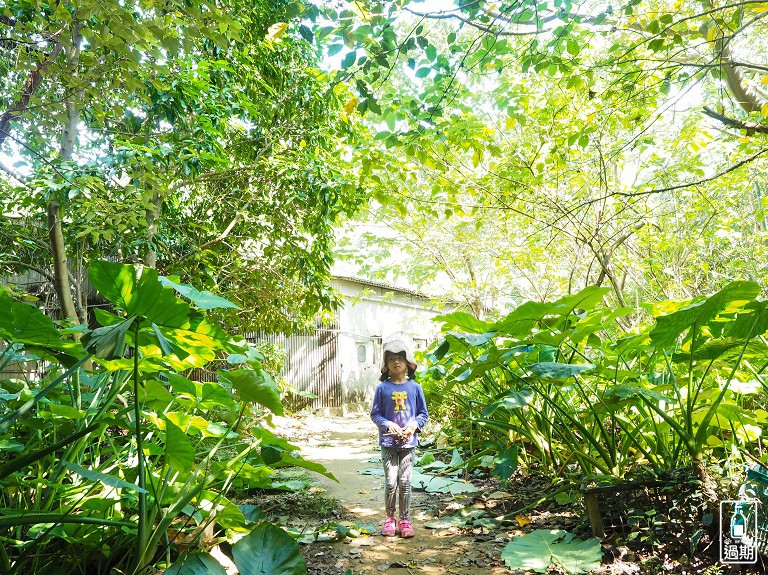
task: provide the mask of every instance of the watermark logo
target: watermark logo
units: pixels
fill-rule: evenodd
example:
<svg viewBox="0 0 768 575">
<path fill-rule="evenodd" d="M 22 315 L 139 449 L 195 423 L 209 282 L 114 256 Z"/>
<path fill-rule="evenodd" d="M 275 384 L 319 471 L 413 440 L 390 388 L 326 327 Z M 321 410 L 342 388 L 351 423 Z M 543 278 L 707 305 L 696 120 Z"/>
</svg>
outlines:
<svg viewBox="0 0 768 575">
<path fill-rule="evenodd" d="M 726 564 L 753 564 L 757 562 L 758 554 L 757 550 L 758 520 L 758 504 L 754 501 L 720 501 L 720 562 Z"/>
</svg>

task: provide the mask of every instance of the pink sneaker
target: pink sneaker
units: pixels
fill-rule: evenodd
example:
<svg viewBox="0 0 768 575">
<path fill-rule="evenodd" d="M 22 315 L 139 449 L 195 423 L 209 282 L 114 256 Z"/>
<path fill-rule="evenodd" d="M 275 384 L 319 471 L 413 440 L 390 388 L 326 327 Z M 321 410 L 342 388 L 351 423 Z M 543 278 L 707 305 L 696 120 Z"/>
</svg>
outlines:
<svg viewBox="0 0 768 575">
<path fill-rule="evenodd" d="M 386 537 L 394 537 L 396 533 L 395 529 L 396 525 L 396 520 L 392 517 L 387 517 L 384 522 L 382 529 L 382 535 Z"/>
<path fill-rule="evenodd" d="M 415 533 L 413 528 L 411 522 L 407 520 L 399 520 L 399 526 L 400 536 L 404 538 L 409 538 L 414 537 Z"/>
</svg>

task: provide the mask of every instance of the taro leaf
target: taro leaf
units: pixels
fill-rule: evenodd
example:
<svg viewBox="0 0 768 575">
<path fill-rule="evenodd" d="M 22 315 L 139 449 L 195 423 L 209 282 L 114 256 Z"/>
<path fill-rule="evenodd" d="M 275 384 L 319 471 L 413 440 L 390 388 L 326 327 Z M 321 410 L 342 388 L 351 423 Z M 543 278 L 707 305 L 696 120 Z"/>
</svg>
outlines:
<svg viewBox="0 0 768 575">
<path fill-rule="evenodd" d="M 292 492 L 293 493 L 306 492 L 310 485 L 307 480 L 293 479 L 295 480 L 279 480 L 281 481 L 272 480 L 270 487 L 270 489 Z"/>
<path fill-rule="evenodd" d="M 226 570 L 217 560 L 207 553 L 201 552 L 195 552 L 180 558 L 169 568 L 164 571 L 165 575 L 226 575 Z"/>
<path fill-rule="evenodd" d="M 202 313 L 194 309 L 186 302 L 178 298 L 172 289 L 165 288 L 155 270 L 110 262 L 97 261 L 89 269 L 89 277 L 95 288 L 118 308 L 123 310 L 129 317 L 136 316 L 145 318 L 152 326 L 152 334 L 165 355 L 172 353 L 185 362 L 175 368 L 199 367 L 215 358 L 215 350 L 225 348 L 228 340 L 226 333 L 219 327 L 209 322 Z"/>
<path fill-rule="evenodd" d="M 70 462 L 66 462 L 65 465 L 68 470 L 88 480 L 101 483 L 106 486 L 121 489 L 127 489 L 142 493 L 147 493 L 147 491 L 135 484 L 127 482 L 117 477 L 94 470 L 85 468 Z"/>
<path fill-rule="evenodd" d="M 190 315 L 186 324 L 180 328 L 159 326 L 163 334 L 173 348 L 179 358 L 183 358 L 185 354 L 190 354 L 196 357 L 189 358 L 188 361 L 194 361 L 199 358 L 198 363 L 203 364 L 215 359 L 215 350 L 225 348 L 228 336 L 221 328 L 211 323 L 199 312 L 193 311 Z"/>
<path fill-rule="evenodd" d="M 0 338 L 8 342 L 24 344 L 26 349 L 35 349 L 52 350 L 64 353 L 72 357 L 78 357 L 83 355 L 82 346 L 75 341 L 63 339 L 51 319 L 38 309 L 32 305 L 15 301 L 4 291 L 0 289 Z"/>
<path fill-rule="evenodd" d="M 284 415 L 278 387 L 268 374 L 262 370 L 239 369 L 230 371 L 222 370 L 217 372 L 219 380 L 232 386 L 244 400 L 261 404 L 277 415 Z"/>
<path fill-rule="evenodd" d="M 522 389 L 510 391 L 504 396 L 488 405 L 482 412 L 483 417 L 488 417 L 494 413 L 498 408 L 503 407 L 507 409 L 518 409 L 525 406 L 531 402 L 534 396 L 533 391 L 530 387 L 523 387 Z"/>
<path fill-rule="evenodd" d="M 125 338 L 128 331 L 136 318 L 131 317 L 116 324 L 109 325 L 95 329 L 84 336 L 82 341 L 86 349 L 95 355 L 95 357 L 101 359 L 106 359 L 123 358 L 125 351 Z"/>
<path fill-rule="evenodd" d="M 261 523 L 248 535 L 241 539 L 232 547 L 233 559 L 241 575 L 307 575 L 307 565 L 300 552 L 298 543 L 288 534 L 280 528 L 270 523 Z"/>
<path fill-rule="evenodd" d="M 213 502 L 218 508 L 215 517 L 216 524 L 224 529 L 236 529 L 245 527 L 248 522 L 241 508 L 230 501 L 224 498 L 218 493 L 210 492 L 208 497 L 211 497 Z"/>
<path fill-rule="evenodd" d="M 596 306 L 610 290 L 606 288 L 589 287 L 576 294 L 566 296 L 552 303 L 526 302 L 520 306 L 503 319 L 493 325 L 490 329 L 517 339 L 529 336 L 533 327 L 547 316 L 556 316 L 563 317 L 567 316 L 577 309 L 583 309 L 590 310 Z"/>
<path fill-rule="evenodd" d="M 187 324 L 192 310 L 187 303 L 177 298 L 174 292 L 161 284 L 157 272 L 150 268 L 142 268 L 130 265 L 103 261 L 97 261 L 92 263 L 88 271 L 89 278 L 94 286 L 101 294 L 129 316 L 141 316 L 160 326 L 181 328 Z"/>
<path fill-rule="evenodd" d="M 191 301 L 200 309 L 207 310 L 221 308 L 226 308 L 241 309 L 240 307 L 224 298 L 207 291 L 200 291 L 189 285 L 180 283 L 176 283 L 165 277 L 161 276 L 159 279 L 163 286 L 175 289 L 178 293 Z"/>
<path fill-rule="evenodd" d="M 576 294 L 565 296 L 552 304 L 561 315 L 566 315 L 576 310 L 581 309 L 590 310 L 600 303 L 606 295 L 611 292 L 609 288 L 602 288 L 594 286 L 590 286 L 585 288 Z"/>
<path fill-rule="evenodd" d="M 471 346 L 476 347 L 481 346 L 489 342 L 495 336 L 495 332 L 486 332 L 478 335 L 453 332 L 454 331 L 448 333 L 448 335 Z"/>
<path fill-rule="evenodd" d="M 494 518 L 480 518 L 473 522 L 472 526 L 476 528 L 479 527 L 484 529 L 488 531 L 493 531 L 497 529 L 504 523 L 502 519 Z"/>
<path fill-rule="evenodd" d="M 162 382 L 155 379 L 150 379 L 145 381 L 139 389 L 139 400 L 142 404 L 146 403 L 161 412 L 174 401 L 174 397 Z"/>
<path fill-rule="evenodd" d="M 188 472 L 192 470 L 194 463 L 195 452 L 192 445 L 184 431 L 168 419 L 165 420 L 166 436 L 165 454 L 167 462 L 173 466 L 177 471 Z"/>
<path fill-rule="evenodd" d="M 532 532 L 512 539 L 504 548 L 501 557 L 507 567 L 514 569 L 530 570 L 539 573 L 546 573 L 551 563 L 559 565 L 571 574 L 587 573 L 600 567 L 602 555 L 601 547 L 597 539 L 580 540 L 574 539 L 572 534 L 562 530 L 551 530 L 539 529 Z"/>
<path fill-rule="evenodd" d="M 606 397 L 615 396 L 623 399 L 633 397 L 641 396 L 649 400 L 656 401 L 663 401 L 672 404 L 676 403 L 675 399 L 663 395 L 655 391 L 632 385 L 624 384 L 619 384 L 606 389 L 604 393 Z"/>
<path fill-rule="evenodd" d="M 501 334 L 518 339 L 520 339 L 530 335 L 532 329 L 546 314 L 554 311 L 552 304 L 530 301 L 521 305 L 504 318 L 493 325 L 491 329 Z"/>
<path fill-rule="evenodd" d="M 506 449 L 493 458 L 494 466 L 492 474 L 502 480 L 505 480 L 512 476 L 518 465 L 518 445 L 513 445 Z"/>
<path fill-rule="evenodd" d="M 469 508 L 465 508 L 453 516 L 441 518 L 425 523 L 425 527 L 432 529 L 447 529 L 453 527 L 466 527 L 478 520 L 485 515 L 485 511 L 479 509 Z"/>
<path fill-rule="evenodd" d="M 266 514 L 257 506 L 250 504 L 242 504 L 238 506 L 242 513 L 245 519 L 249 523 L 253 523 L 258 521 L 262 521 L 266 520 Z"/>
<path fill-rule="evenodd" d="M 725 335 L 729 337 L 745 339 L 766 333 L 768 330 L 768 301 L 755 301 L 748 304 L 743 308 L 735 319 L 726 326 L 725 331 Z"/>
<path fill-rule="evenodd" d="M 455 495 L 465 493 L 473 493 L 479 491 L 476 487 L 470 483 L 463 481 L 445 477 L 422 475 L 422 479 L 419 483 L 426 492 L 431 493 L 447 493 Z M 414 482 L 414 487 L 417 485 Z"/>
<path fill-rule="evenodd" d="M 444 339 L 440 344 L 430 355 L 433 361 L 436 362 L 442 359 L 450 349 L 450 340 Z"/>
<path fill-rule="evenodd" d="M 648 333 L 652 341 L 658 348 L 666 348 L 671 346 L 681 334 L 695 325 L 700 330 L 702 326 L 709 323 L 725 310 L 736 311 L 756 298 L 761 291 L 759 285 L 753 282 L 741 281 L 734 281 L 718 292 L 706 299 L 694 302 L 670 314 L 656 317 L 656 326 Z"/>
<path fill-rule="evenodd" d="M 692 361 L 704 361 L 708 362 L 717 360 L 717 364 L 724 365 L 729 368 L 736 364 L 743 352 L 743 357 L 747 359 L 764 358 L 768 353 L 768 346 L 758 341 L 751 341 L 746 344 L 744 339 L 727 339 L 709 340 L 696 347 L 693 354 L 689 353 L 675 353 L 672 357 L 672 362 L 687 364 Z"/>
<path fill-rule="evenodd" d="M 593 364 L 567 364 L 552 362 L 538 362 L 527 366 L 527 369 L 539 377 L 543 377 L 555 379 L 564 379 L 595 368 Z"/>
<path fill-rule="evenodd" d="M 99 325 L 104 326 L 108 326 L 117 324 L 125 320 L 123 316 L 114 314 L 110 312 L 104 310 L 100 308 L 94 308 L 93 311 L 95 317 Z"/>
<path fill-rule="evenodd" d="M 471 314 L 464 312 L 456 312 L 449 314 L 435 317 L 433 321 L 440 322 L 445 322 L 445 325 L 459 328 L 473 334 L 482 334 L 490 330 L 490 324 L 476 318 Z"/>
<path fill-rule="evenodd" d="M 214 409 L 219 408 L 228 409 L 236 412 L 237 406 L 229 391 L 217 383 L 203 383 L 199 399 L 199 407 L 207 409 Z"/>
</svg>

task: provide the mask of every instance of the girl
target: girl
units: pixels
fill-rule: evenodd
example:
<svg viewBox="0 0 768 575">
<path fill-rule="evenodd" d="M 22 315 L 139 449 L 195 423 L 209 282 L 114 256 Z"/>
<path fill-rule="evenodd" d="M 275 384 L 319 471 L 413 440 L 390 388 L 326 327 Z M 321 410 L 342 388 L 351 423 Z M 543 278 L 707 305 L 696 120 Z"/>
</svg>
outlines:
<svg viewBox="0 0 768 575">
<path fill-rule="evenodd" d="M 375 391 L 370 417 L 379 427 L 379 439 L 385 476 L 385 500 L 386 516 L 382 530 L 383 536 L 392 537 L 399 531 L 401 537 L 407 538 L 415 536 L 410 519 L 411 481 L 415 448 L 418 444 L 418 433 L 429 419 L 423 390 L 413 379 L 417 365 L 413 360 L 407 347 L 402 341 L 392 341 L 385 344 L 381 380 Z M 399 522 L 395 520 L 396 500 L 399 508 Z"/>
</svg>

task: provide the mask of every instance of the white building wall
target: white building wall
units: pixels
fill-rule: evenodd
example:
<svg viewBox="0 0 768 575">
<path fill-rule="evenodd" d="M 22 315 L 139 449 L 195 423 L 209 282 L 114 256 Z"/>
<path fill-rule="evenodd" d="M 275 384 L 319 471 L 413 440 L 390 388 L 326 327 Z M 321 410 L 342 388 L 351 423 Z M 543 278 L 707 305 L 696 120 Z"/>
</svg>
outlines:
<svg viewBox="0 0 768 575">
<path fill-rule="evenodd" d="M 427 299 L 418 295 L 376 286 L 371 286 L 344 279 L 336 279 L 333 286 L 345 297 L 345 305 L 337 313 L 339 330 L 338 357 L 342 388 L 348 403 L 370 403 L 373 392 L 381 374 L 382 344 L 395 339 L 403 340 L 415 351 L 424 349 L 440 336 L 440 326 L 431 320 L 446 310 L 440 310 Z"/>
</svg>

